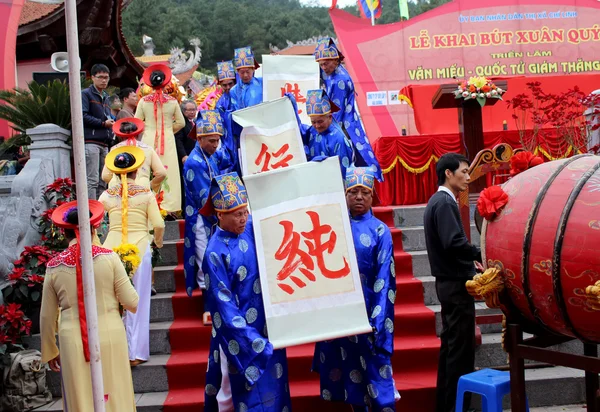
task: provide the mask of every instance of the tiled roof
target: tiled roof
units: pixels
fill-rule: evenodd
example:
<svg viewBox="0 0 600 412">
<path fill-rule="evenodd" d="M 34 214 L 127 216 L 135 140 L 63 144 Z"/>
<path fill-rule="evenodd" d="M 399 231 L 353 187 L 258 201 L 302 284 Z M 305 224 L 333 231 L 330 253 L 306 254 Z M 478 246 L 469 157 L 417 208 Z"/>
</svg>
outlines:
<svg viewBox="0 0 600 412">
<path fill-rule="evenodd" d="M 59 8 L 62 7 L 60 4 L 46 4 L 38 3 L 30 1 L 25 1 L 22 10 L 19 23 L 19 26 L 23 26 L 28 24 L 39 20 L 45 17 Z"/>
<path fill-rule="evenodd" d="M 137 57 L 138 62 L 139 61 L 143 63 L 141 64 L 154 63 L 168 63 L 168 61 L 171 56 L 172 55 L 169 54 L 165 55 L 143 56 Z"/>
<path fill-rule="evenodd" d="M 294 45 L 292 46 L 287 48 L 276 52 L 276 54 L 283 55 L 313 55 L 315 50 L 315 45 Z"/>
</svg>

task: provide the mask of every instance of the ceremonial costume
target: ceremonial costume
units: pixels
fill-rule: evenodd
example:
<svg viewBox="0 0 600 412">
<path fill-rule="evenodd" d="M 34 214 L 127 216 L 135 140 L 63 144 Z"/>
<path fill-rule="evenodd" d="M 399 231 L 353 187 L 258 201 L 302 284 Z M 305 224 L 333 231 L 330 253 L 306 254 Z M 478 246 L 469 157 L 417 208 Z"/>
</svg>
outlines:
<svg viewBox="0 0 600 412">
<path fill-rule="evenodd" d="M 159 156 L 153 148 L 137 139 L 137 136 L 144 132 L 144 123 L 140 119 L 134 118 L 122 118 L 113 125 L 113 133 L 123 141 L 112 147 L 111 151 L 116 150 L 125 146 L 131 146 L 140 148 L 144 153 L 144 162 L 137 171 L 135 182 L 138 185 L 149 188 L 157 192 L 159 191 L 161 183 L 166 177 L 166 170 L 161 161 Z M 102 173 L 102 179 L 107 183 L 110 189 L 120 184 L 120 180 L 113 174 L 105 164 Z M 133 123 L 138 130 L 131 132 L 122 132 L 121 128 L 126 123 Z M 153 177 L 151 182 L 150 180 L 151 174 Z"/>
<path fill-rule="evenodd" d="M 230 93 L 231 97 L 231 105 L 233 111 L 242 109 L 262 103 L 263 99 L 263 89 L 262 78 L 253 77 L 249 83 L 245 83 L 241 80 L 232 88 Z M 255 69 L 259 67 L 255 60 L 254 55 L 250 47 L 245 47 L 243 48 L 235 49 L 233 63 L 236 70 L 244 68 L 250 68 Z"/>
<path fill-rule="evenodd" d="M 234 166 L 234 161 L 228 148 L 231 144 L 223 142 L 220 148 L 212 155 L 206 154 L 198 142 L 183 167 L 186 200 L 185 215 L 184 258 L 184 270 L 186 281 L 186 291 L 190 297 L 193 290 L 199 287 L 204 290 L 204 274 L 202 267 L 204 252 L 213 229 L 217 222 L 215 216 L 199 216 L 200 210 L 205 207 L 209 197 L 211 180 L 218 175 L 229 172 Z M 217 111 L 201 111 L 196 124 L 196 131 L 199 138 L 206 135 L 224 135 L 224 130 L 220 116 Z"/>
<path fill-rule="evenodd" d="M 155 196 L 148 188 L 135 184 L 135 181 L 126 177 L 127 173 L 134 171 L 144 161 L 142 149 L 126 146 L 111 152 L 107 158 L 106 165 L 114 173 L 120 174 L 122 183 L 105 191 L 99 199 L 109 215 L 109 231 L 103 246 L 111 250 L 118 247 L 122 244 L 133 244 L 138 248 L 141 263 L 135 272 L 132 281 L 140 298 L 137 313 L 125 312 L 123 319 L 125 325 L 129 350 L 129 360 L 138 363 L 148 360 L 150 355 L 149 342 L 150 306 L 152 280 L 152 251 L 150 246 L 153 238 L 149 233 L 149 223 L 154 230 L 154 238 L 157 246 L 162 246 L 162 238 L 165 225 L 158 206 Z M 132 158 L 127 158 L 127 154 Z"/>
<path fill-rule="evenodd" d="M 68 248 L 48 263 L 44 283 L 40 318 L 42 362 L 46 363 L 59 356 L 59 349 L 56 344 L 56 329 L 58 324 L 64 411 L 94 411 L 91 376 L 89 361 L 90 357 L 87 331 L 79 248 L 78 242 L 75 238 Z M 119 314 L 119 302 L 126 310 L 135 312 L 138 304 L 138 297 L 119 258 L 113 251 L 92 245 L 93 267 L 97 309 L 98 330 L 104 389 L 106 396 L 106 412 L 127 412 L 136 411 L 131 373 L 127 355 L 127 344 L 124 327 Z M 79 239 L 76 219 L 71 221 L 71 216 L 76 215 L 77 202 L 70 202 L 60 206 L 53 211 L 52 220 L 57 226 L 75 230 Z M 90 200 L 91 224 L 96 227 L 101 221 L 104 213 L 101 203 Z"/>
<path fill-rule="evenodd" d="M 236 81 L 235 69 L 232 61 L 228 61 L 224 62 L 217 62 L 217 74 L 219 82 L 230 80 Z M 221 115 L 231 110 L 232 110 L 231 97 L 230 92 L 223 92 L 216 105 L 216 110 L 220 111 Z"/>
<path fill-rule="evenodd" d="M 286 353 L 284 349 L 274 350 L 266 334 L 266 321 L 262 299 L 252 222 L 249 217 L 244 232 L 238 235 L 224 230 L 219 227 L 209 241 L 203 266 L 206 275 L 207 305 L 212 315 L 213 327 L 205 396 L 206 411 L 229 410 L 254 412 L 265 411 L 274 412 L 289 411 L 291 407 L 288 382 Z M 215 177 L 211 187 L 211 199 L 216 211 L 232 213 L 247 206 L 246 190 L 235 172 Z"/>
<path fill-rule="evenodd" d="M 351 226 L 369 321 L 374 329 L 373 333 L 336 339 L 316 344 L 312 369 L 320 373 L 321 393 L 324 400 L 341 401 L 357 406 L 365 405 L 375 412 L 395 410 L 395 401 L 398 396 L 393 378 L 391 359 L 393 352 L 394 305 L 396 293 L 396 281 L 394 267 L 393 245 L 390 230 L 383 222 L 373 216 L 371 210 L 361 215 L 351 216 Z M 372 193 L 375 176 L 369 168 L 351 168 L 346 172 L 346 191 L 358 186 L 367 187 Z"/>
<path fill-rule="evenodd" d="M 353 157 L 353 150 L 350 142 L 334 118 L 330 126 L 324 132 L 320 133 L 312 126 L 304 126 L 304 135 L 305 149 L 308 161 L 315 160 L 318 158 L 338 156 L 343 178 L 346 174 L 346 169 L 351 165 Z M 336 106 L 332 106 L 326 94 L 321 90 L 312 90 L 307 92 L 307 101 L 306 105 L 307 113 L 310 117 L 331 114 L 338 110 Z"/>
<path fill-rule="evenodd" d="M 162 208 L 169 212 L 179 211 L 181 207 L 181 192 L 178 162 L 174 133 L 178 131 L 185 126 L 185 121 L 177 100 L 163 92 L 163 88 L 168 85 L 171 77 L 170 69 L 166 65 L 159 64 L 148 67 L 145 72 L 143 81 L 147 85 L 152 85 L 152 75 L 155 79 L 153 87 L 155 92 L 143 97 L 139 103 L 136 112 L 136 117 L 144 121 L 145 129 L 142 141 L 155 149 L 166 169 L 167 177 L 163 183 L 164 197 Z M 160 78 L 158 73 L 163 74 Z"/>
<path fill-rule="evenodd" d="M 383 175 L 378 161 L 375 156 L 374 152 L 364 130 L 355 107 L 355 92 L 353 82 L 348 72 L 341 64 L 343 56 L 339 51 L 331 38 L 323 38 L 318 41 L 314 54 L 317 62 L 330 59 L 339 60 L 340 63 L 332 74 L 328 75 L 321 70 L 322 77 L 326 91 L 332 102 L 342 109 L 333 116 L 344 128 L 350 138 L 358 154 L 355 160 L 356 166 L 369 166 L 375 173 L 376 178 L 381 181 L 383 180 Z"/>
</svg>

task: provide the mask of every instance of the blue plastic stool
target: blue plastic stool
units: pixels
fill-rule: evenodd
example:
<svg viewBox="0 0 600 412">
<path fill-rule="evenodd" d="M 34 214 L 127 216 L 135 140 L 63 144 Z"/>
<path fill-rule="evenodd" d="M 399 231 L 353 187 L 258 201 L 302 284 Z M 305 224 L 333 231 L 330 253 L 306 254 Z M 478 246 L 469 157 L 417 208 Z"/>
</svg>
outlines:
<svg viewBox="0 0 600 412">
<path fill-rule="evenodd" d="M 471 392 L 482 396 L 482 412 L 502 412 L 502 403 L 504 395 L 510 393 L 510 372 L 503 372 L 491 369 L 484 369 L 460 377 L 457 389 L 456 412 L 463 412 L 464 392 Z M 528 403 L 526 399 L 527 412 L 529 410 Z"/>
</svg>

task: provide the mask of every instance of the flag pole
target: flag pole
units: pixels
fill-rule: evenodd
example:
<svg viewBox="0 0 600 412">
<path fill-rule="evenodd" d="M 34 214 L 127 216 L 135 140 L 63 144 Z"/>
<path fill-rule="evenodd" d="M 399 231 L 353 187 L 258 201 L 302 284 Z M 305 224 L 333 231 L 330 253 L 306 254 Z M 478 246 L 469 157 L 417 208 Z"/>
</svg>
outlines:
<svg viewBox="0 0 600 412">
<path fill-rule="evenodd" d="M 371 17 L 371 23 L 373 27 L 375 24 L 374 10 L 372 1 L 367 1 L 368 6 L 370 11 Z"/>
<path fill-rule="evenodd" d="M 83 280 L 83 290 L 88 332 L 93 403 L 95 412 L 105 412 L 105 406 L 102 369 L 98 329 L 98 322 L 92 254 L 92 237 L 90 225 L 87 180 L 85 156 L 81 91 L 79 43 L 76 0 L 64 0 L 66 31 L 69 66 L 69 81 L 72 127 L 72 133 L 74 164 L 76 180 L 76 191 L 78 202 L 81 260 Z"/>
</svg>

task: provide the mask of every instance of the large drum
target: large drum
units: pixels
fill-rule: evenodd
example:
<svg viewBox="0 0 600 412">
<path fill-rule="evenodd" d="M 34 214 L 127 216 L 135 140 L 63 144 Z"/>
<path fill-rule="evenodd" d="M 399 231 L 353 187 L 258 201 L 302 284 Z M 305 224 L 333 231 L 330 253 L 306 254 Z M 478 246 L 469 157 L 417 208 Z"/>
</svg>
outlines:
<svg viewBox="0 0 600 412">
<path fill-rule="evenodd" d="M 546 163 L 521 173 L 504 184 L 503 189 L 509 196 L 509 201 L 495 220 L 484 223 L 482 233 L 482 251 L 488 267 L 498 267 L 503 272 L 505 289 L 503 297 L 504 309 L 509 312 L 519 312 L 531 329 L 543 328 L 551 332 L 576 338 L 589 342 L 600 343 L 600 311 L 594 309 L 586 298 L 585 289 L 600 280 L 600 156 L 581 155 L 568 159 Z"/>
</svg>

